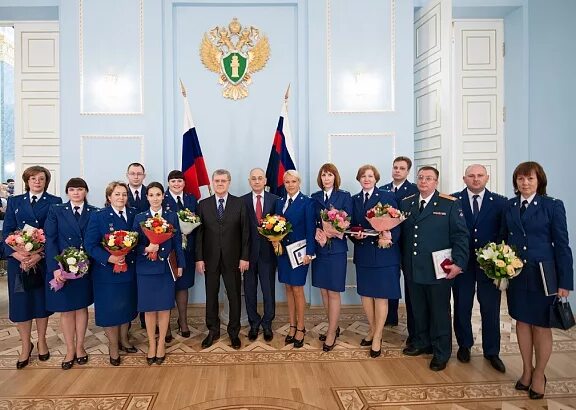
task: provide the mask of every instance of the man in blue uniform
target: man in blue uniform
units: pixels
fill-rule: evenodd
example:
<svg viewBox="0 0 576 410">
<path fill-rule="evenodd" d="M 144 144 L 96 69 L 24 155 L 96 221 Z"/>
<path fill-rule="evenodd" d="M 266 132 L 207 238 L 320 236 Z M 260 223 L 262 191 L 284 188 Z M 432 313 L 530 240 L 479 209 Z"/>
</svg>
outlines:
<svg viewBox="0 0 576 410">
<path fill-rule="evenodd" d="M 392 176 L 393 180 L 389 183 L 382 186 L 380 189 L 394 193 L 398 204 L 401 204 L 403 199 L 419 192 L 416 184 L 410 182 L 407 178 L 412 166 L 412 160 L 405 156 L 399 156 L 393 160 Z M 407 290 L 407 284 L 404 275 L 404 299 L 406 308 L 408 337 L 406 343 L 408 346 L 411 342 L 411 338 L 414 330 L 413 318 L 408 291 Z M 385 325 L 394 326 L 398 326 L 398 299 L 390 299 L 388 302 L 388 313 Z"/>
<path fill-rule="evenodd" d="M 434 167 L 424 166 L 418 171 L 417 186 L 420 193 L 406 198 L 402 201 L 401 210 L 409 215 L 402 225 L 401 247 L 402 251 L 402 268 L 407 280 L 414 319 L 414 332 L 411 345 L 404 348 L 403 353 L 410 356 L 415 356 L 426 353 L 434 353 L 430 364 L 430 369 L 436 371 L 443 370 L 451 355 L 451 314 L 450 295 L 453 279 L 462 272 L 461 268 L 467 265 L 469 255 L 468 232 L 459 201 L 455 198 L 444 194 L 440 194 L 437 190 L 439 172 Z M 443 278 L 437 279 L 432 252 L 451 249 L 450 261 L 443 261 L 447 276 Z"/>
<path fill-rule="evenodd" d="M 486 189 L 489 176 L 484 165 L 474 164 L 467 167 L 463 178 L 466 188 L 462 191 L 454 194 L 461 202 L 463 212 L 470 235 L 469 240 L 470 254 L 468 262 L 463 273 L 454 280 L 452 291 L 454 299 L 454 329 L 459 347 L 456 358 L 461 362 L 466 363 L 470 362 L 470 349 L 474 342 L 471 321 L 474 294 L 477 287 L 477 298 L 480 305 L 483 353 L 485 358 L 490 361 L 492 367 L 501 372 L 505 373 L 505 365 L 499 357 L 500 347 L 500 310 L 501 292 L 485 274 L 480 268 L 474 251 L 490 242 L 497 242 L 501 227 L 502 215 L 507 203 L 507 199 Z"/>
</svg>

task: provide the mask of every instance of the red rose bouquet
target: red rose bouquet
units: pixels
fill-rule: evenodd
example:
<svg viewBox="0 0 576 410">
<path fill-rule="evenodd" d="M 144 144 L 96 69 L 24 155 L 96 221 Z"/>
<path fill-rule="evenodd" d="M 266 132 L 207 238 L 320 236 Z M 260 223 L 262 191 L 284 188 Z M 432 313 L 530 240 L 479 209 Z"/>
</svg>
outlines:
<svg viewBox="0 0 576 410">
<path fill-rule="evenodd" d="M 130 231 L 118 230 L 105 234 L 102 242 L 103 247 L 112 255 L 117 256 L 125 256 L 136 246 L 138 238 L 138 233 Z M 125 263 L 114 264 L 114 272 L 117 273 L 126 272 L 127 268 Z"/>
<path fill-rule="evenodd" d="M 12 232 L 5 240 L 6 244 L 10 246 L 15 252 L 25 256 L 29 256 L 43 252 L 45 241 L 46 241 L 43 229 L 30 227 L 25 229 Z M 21 270 L 27 271 L 36 267 L 34 266 L 28 266 L 25 268 L 21 263 Z"/>
<path fill-rule="evenodd" d="M 366 213 L 366 218 L 372 227 L 376 230 L 380 232 L 378 243 L 379 248 L 389 248 L 392 244 L 392 237 L 390 231 L 404 221 L 406 218 L 405 214 L 388 204 L 382 205 L 379 201 L 374 208 L 369 209 Z"/>
<path fill-rule="evenodd" d="M 155 216 L 149 218 L 140 224 L 142 230 L 144 234 L 149 240 L 151 244 L 159 245 L 164 242 L 172 238 L 174 234 L 174 227 L 163 218 L 160 216 Z M 158 258 L 157 252 L 148 252 L 148 259 L 155 262 Z"/>
</svg>

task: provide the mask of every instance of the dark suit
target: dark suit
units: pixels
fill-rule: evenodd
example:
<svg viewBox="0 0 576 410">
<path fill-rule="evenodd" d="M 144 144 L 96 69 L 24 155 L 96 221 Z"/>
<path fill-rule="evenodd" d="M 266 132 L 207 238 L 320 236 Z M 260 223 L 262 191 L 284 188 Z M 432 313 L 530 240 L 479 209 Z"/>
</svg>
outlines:
<svg viewBox="0 0 576 410">
<path fill-rule="evenodd" d="M 395 192 L 393 181 L 380 187 L 381 190 L 394 193 L 397 203 L 400 204 L 403 199 L 414 194 L 419 193 L 417 185 L 407 180 L 405 180 L 403 184 Z M 407 344 L 411 343 L 411 336 L 414 331 L 414 320 L 410 302 L 406 276 L 404 275 L 404 296 L 407 318 L 407 323 L 408 337 Z M 388 302 L 388 313 L 385 325 L 398 325 L 398 307 L 399 299 L 390 299 Z"/>
<path fill-rule="evenodd" d="M 407 278 L 414 318 L 415 332 L 411 341 L 415 348 L 424 349 L 432 346 L 435 358 L 440 362 L 446 362 L 451 356 L 451 317 L 450 294 L 452 280 L 436 279 L 431 252 L 452 248 L 452 262 L 463 269 L 467 266 L 469 255 L 468 232 L 459 201 L 455 198 L 441 194 L 436 191 L 420 214 L 419 209 L 419 193 L 402 200 L 401 210 L 410 214 L 402 225 L 402 269 Z"/>
<path fill-rule="evenodd" d="M 206 303 L 206 323 L 209 330 L 212 334 L 219 335 L 220 329 L 218 292 L 220 285 L 220 276 L 222 276 L 225 284 L 230 310 L 229 322 L 227 330 L 231 338 L 237 337 L 240 329 L 241 295 L 241 274 L 239 270 L 239 260 L 249 261 L 249 246 L 250 224 L 245 204 L 241 198 L 228 194 L 222 221 L 217 218 L 217 200 L 215 194 L 203 200 L 198 204 L 197 213 L 202 222 L 198 230 L 196 241 L 196 261 L 204 261 L 205 265 Z"/>
<path fill-rule="evenodd" d="M 454 329 L 459 346 L 471 348 L 474 342 L 472 330 L 471 319 L 474 296 L 476 288 L 478 293 L 477 297 L 480 304 L 483 354 L 488 356 L 499 355 L 500 349 L 500 310 L 501 292 L 486 275 L 477 262 L 475 251 L 490 242 L 498 242 L 501 228 L 502 215 L 507 203 L 507 198 L 485 190 L 478 215 L 474 217 L 470 204 L 468 189 L 463 190 L 452 195 L 461 201 L 462 209 L 470 235 L 469 240 L 469 260 L 462 273 L 455 278 L 452 289 L 454 300 Z"/>
<path fill-rule="evenodd" d="M 271 242 L 258 233 L 259 220 L 257 222 L 253 199 L 253 193 L 251 192 L 242 197 L 245 203 L 250 222 L 250 265 L 249 270 L 244 273 L 244 288 L 246 308 L 251 329 L 259 329 L 260 325 L 265 329 L 271 329 L 272 322 L 275 316 L 275 285 L 276 257 Z M 263 192 L 263 208 L 262 217 L 268 214 L 273 214 L 278 196 L 267 192 Z M 264 311 L 261 317 L 257 310 L 257 289 L 259 279 L 263 297 Z"/>
<path fill-rule="evenodd" d="M 144 184 L 139 187 L 139 200 L 137 201 L 132 193 L 131 187 L 129 185 L 128 194 L 128 206 L 136 209 L 136 214 L 144 212 L 150 208 L 148 201 L 146 197 L 147 193 L 147 189 Z"/>
<path fill-rule="evenodd" d="M 546 196 L 536 195 L 521 217 L 520 210 L 521 198 L 517 197 L 510 199 L 504 212 L 503 227 L 503 237 L 507 244 L 516 249 L 517 255 L 524 261 L 524 267 L 518 276 L 510 280 L 507 292 L 508 307 L 511 317 L 522 322 L 542 327 L 550 327 L 549 320 L 549 307 L 555 296 L 545 296 L 538 263 L 554 261 L 558 282 L 558 288 L 573 290 L 573 258 L 569 243 L 565 208 L 562 201 Z"/>
</svg>

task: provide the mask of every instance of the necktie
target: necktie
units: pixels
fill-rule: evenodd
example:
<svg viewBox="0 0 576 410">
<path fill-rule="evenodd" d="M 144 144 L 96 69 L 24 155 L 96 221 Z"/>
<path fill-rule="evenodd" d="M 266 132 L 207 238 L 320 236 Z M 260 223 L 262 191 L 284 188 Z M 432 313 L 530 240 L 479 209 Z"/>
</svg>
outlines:
<svg viewBox="0 0 576 410">
<path fill-rule="evenodd" d="M 223 219 L 224 211 L 224 200 L 225 199 L 221 198 L 218 200 L 219 204 L 217 210 L 217 214 L 219 220 L 221 220 Z"/>
<path fill-rule="evenodd" d="M 290 198 L 289 197 L 288 204 L 286 207 L 285 211 L 292 205 L 293 201 L 293 200 L 294 199 Z"/>
<path fill-rule="evenodd" d="M 38 196 L 34 195 L 33 194 L 31 204 L 33 208 L 37 203 L 37 197 Z"/>
<path fill-rule="evenodd" d="M 520 209 L 520 216 L 522 216 L 526 210 L 529 205 L 528 201 L 527 200 L 523 200 L 522 203 L 522 205 Z"/>
<path fill-rule="evenodd" d="M 122 210 L 119 211 L 120 218 L 124 220 L 126 223 L 126 220 L 123 214 L 125 212 Z"/>
<path fill-rule="evenodd" d="M 135 201 L 139 202 L 140 201 L 140 197 L 139 192 L 137 189 L 135 192 Z"/>
<path fill-rule="evenodd" d="M 476 218 L 478 216 L 479 210 L 479 206 L 478 201 L 479 195 L 473 195 L 473 216 Z"/>
<path fill-rule="evenodd" d="M 154 215 L 155 218 L 159 217 L 159 213 L 156 212 Z"/>
<path fill-rule="evenodd" d="M 79 220 L 81 215 L 79 211 L 80 207 L 78 206 L 74 206 L 74 215 L 77 220 Z"/>
<path fill-rule="evenodd" d="M 368 202 L 369 198 L 369 193 L 367 192 L 365 193 L 364 202 L 364 206 L 366 206 Z"/>
<path fill-rule="evenodd" d="M 259 224 L 262 219 L 263 209 L 261 199 L 261 195 L 257 195 L 256 198 L 256 207 L 255 209 L 256 219 Z"/>
<path fill-rule="evenodd" d="M 184 206 L 181 200 L 181 198 L 179 194 L 177 197 L 177 205 L 179 210 L 185 209 L 184 208 Z"/>
<path fill-rule="evenodd" d="M 394 187 L 394 192 L 396 193 L 398 191 L 398 187 Z"/>
<path fill-rule="evenodd" d="M 419 212 L 422 213 L 425 207 L 426 202 L 425 200 L 421 200 L 420 203 Z"/>
<path fill-rule="evenodd" d="M 327 193 L 325 193 L 325 197 L 324 199 L 325 205 L 327 205 L 329 200 L 329 197 Z"/>
</svg>

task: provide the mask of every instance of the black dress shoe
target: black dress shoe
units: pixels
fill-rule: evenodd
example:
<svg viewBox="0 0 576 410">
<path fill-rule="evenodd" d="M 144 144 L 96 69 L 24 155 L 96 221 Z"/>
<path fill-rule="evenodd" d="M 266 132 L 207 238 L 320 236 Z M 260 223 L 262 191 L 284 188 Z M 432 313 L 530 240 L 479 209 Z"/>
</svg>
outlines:
<svg viewBox="0 0 576 410">
<path fill-rule="evenodd" d="M 85 365 L 88 361 L 88 355 L 86 354 L 85 356 L 79 357 L 76 358 L 76 363 L 80 365 Z"/>
<path fill-rule="evenodd" d="M 285 338 L 285 344 L 290 344 L 294 342 L 294 338 L 295 334 L 293 335 L 288 334 Z M 290 329 L 292 328 L 297 329 L 297 327 L 295 326 L 290 325 Z"/>
<path fill-rule="evenodd" d="M 17 361 L 16 366 L 17 369 L 22 369 L 28 365 L 30 360 L 31 354 L 34 346 L 32 345 L 31 345 L 28 357 L 25 360 L 21 361 Z"/>
<path fill-rule="evenodd" d="M 109 361 L 111 365 L 115 366 L 119 366 L 121 363 L 121 357 L 119 356 L 116 358 L 112 358 L 110 355 Z"/>
<path fill-rule="evenodd" d="M 241 342 L 238 336 L 237 336 L 229 338 L 231 339 L 231 347 L 237 350 L 241 348 Z"/>
<path fill-rule="evenodd" d="M 405 347 L 402 351 L 403 355 L 414 356 L 418 356 L 424 354 L 432 354 L 432 347 L 422 348 L 417 348 L 412 345 Z"/>
<path fill-rule="evenodd" d="M 188 338 L 192 335 L 191 334 L 190 330 L 184 331 L 181 328 L 179 320 L 181 319 L 178 319 L 178 328 L 177 332 L 179 332 L 183 338 Z"/>
<path fill-rule="evenodd" d="M 155 358 L 155 362 L 157 365 L 161 365 L 165 360 L 166 355 L 165 357 L 165 355 L 161 357 L 157 357 Z"/>
<path fill-rule="evenodd" d="M 360 342 L 360 346 L 364 347 L 371 346 L 372 344 L 372 340 L 368 340 L 363 338 Z"/>
<path fill-rule="evenodd" d="M 514 388 L 517 390 L 522 391 L 529 391 L 530 387 L 531 386 L 527 386 L 523 384 L 522 384 L 520 380 L 517 380 L 517 381 Z"/>
<path fill-rule="evenodd" d="M 503 362 L 499 357 L 498 355 L 490 355 L 488 356 L 484 356 L 490 363 L 493 368 L 498 371 L 502 373 L 506 373 L 506 368 Z"/>
<path fill-rule="evenodd" d="M 61 364 L 61 368 L 64 370 L 68 370 L 72 368 L 74 364 L 76 358 L 75 356 L 72 360 L 68 361 L 63 361 Z"/>
<path fill-rule="evenodd" d="M 252 328 L 251 328 L 248 334 L 248 337 L 249 341 L 254 341 L 257 339 L 258 335 L 258 329 Z"/>
<path fill-rule="evenodd" d="M 294 341 L 293 344 L 294 348 L 302 348 L 304 345 L 304 338 L 306 333 L 306 329 L 305 328 L 303 329 L 297 329 L 296 333 L 294 337 Z M 302 334 L 302 339 L 298 339 L 297 340 L 296 335 L 299 332 L 303 333 Z"/>
<path fill-rule="evenodd" d="M 50 352 L 49 351 L 45 354 L 38 354 L 38 359 L 41 361 L 45 361 L 49 360 L 50 356 Z M 37 343 L 37 348 L 39 353 L 39 347 Z"/>
<path fill-rule="evenodd" d="M 165 343 L 171 343 L 174 339 L 174 338 L 171 333 L 168 333 L 165 337 Z"/>
<path fill-rule="evenodd" d="M 325 334 L 323 334 L 319 336 L 319 340 L 322 341 L 326 341 L 327 337 L 327 335 Z M 340 327 L 338 326 L 336 330 L 336 338 L 340 336 Z"/>
<path fill-rule="evenodd" d="M 460 346 L 457 352 L 457 360 L 463 363 L 469 363 L 470 361 L 470 348 L 462 346 Z"/>
<path fill-rule="evenodd" d="M 533 390 L 532 391 L 531 385 L 528 390 L 529 396 L 530 399 L 535 400 L 539 400 L 544 398 L 545 393 L 539 393 Z M 545 390 L 547 381 L 546 376 L 544 376 L 545 381 L 544 388 Z"/>
<path fill-rule="evenodd" d="M 146 361 L 148 365 L 153 365 L 151 364 L 155 363 L 157 358 L 155 357 L 146 357 Z"/>
<path fill-rule="evenodd" d="M 381 349 L 377 351 L 376 351 L 371 348 L 370 349 L 370 357 L 372 358 L 376 358 L 380 356 L 381 354 Z"/>
<path fill-rule="evenodd" d="M 210 347 L 213 343 L 214 341 L 219 339 L 220 335 L 218 334 L 211 333 L 209 332 L 206 338 L 203 340 L 201 345 L 203 349 Z"/>
<path fill-rule="evenodd" d="M 440 361 L 435 357 L 433 357 L 429 365 L 429 368 L 434 371 L 440 371 L 445 369 L 446 367 L 447 362 L 446 361 L 442 362 Z"/>
<path fill-rule="evenodd" d="M 273 340 L 274 335 L 272 329 L 268 328 L 264 328 L 263 331 L 264 340 L 267 342 L 269 342 Z"/>
<path fill-rule="evenodd" d="M 324 341 L 323 346 L 323 351 L 326 352 L 330 352 L 334 348 L 336 343 L 336 339 L 335 339 L 333 344 L 331 345 L 327 345 Z"/>
<path fill-rule="evenodd" d="M 389 321 L 387 320 L 384 325 L 385 326 L 398 326 L 398 320 L 391 320 Z"/>
<path fill-rule="evenodd" d="M 127 353 L 136 353 L 139 351 L 133 346 L 124 346 L 121 344 L 119 344 L 118 349 Z"/>
</svg>

